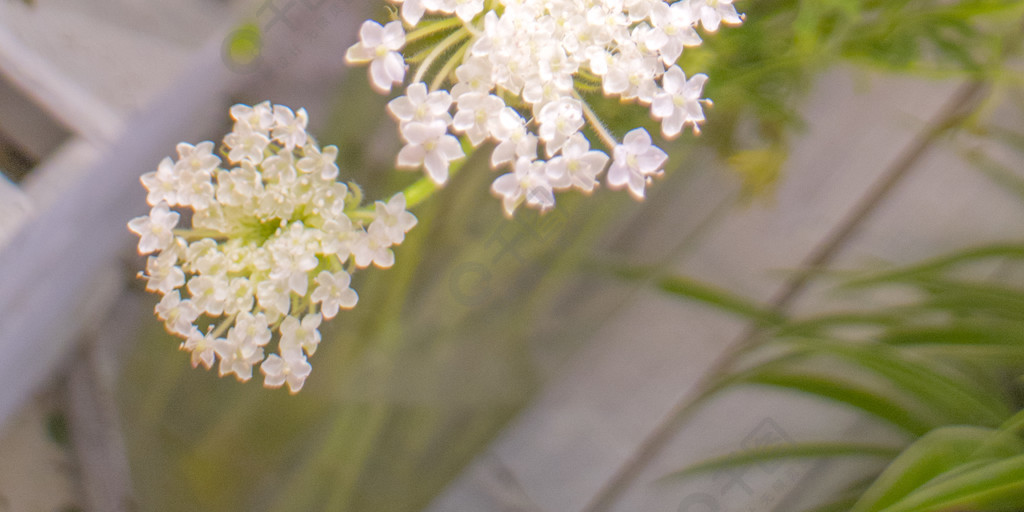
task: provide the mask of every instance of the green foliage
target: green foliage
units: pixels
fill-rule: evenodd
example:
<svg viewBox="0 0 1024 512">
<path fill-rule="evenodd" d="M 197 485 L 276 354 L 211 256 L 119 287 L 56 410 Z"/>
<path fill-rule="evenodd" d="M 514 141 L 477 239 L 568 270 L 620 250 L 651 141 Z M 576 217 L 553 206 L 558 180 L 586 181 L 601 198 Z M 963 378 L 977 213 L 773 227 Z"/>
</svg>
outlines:
<svg viewBox="0 0 1024 512">
<path fill-rule="evenodd" d="M 905 433 L 909 443 L 873 481 L 857 487 L 859 499 L 838 501 L 856 512 L 922 512 L 944 510 L 1001 511 L 1017 510 L 1024 499 L 1024 417 L 1014 376 L 1024 373 L 1024 287 L 972 277 L 981 268 L 1020 269 L 1024 263 L 1024 245 L 1006 244 L 966 250 L 895 270 L 845 279 L 843 289 L 875 292 L 890 286 L 912 291 L 915 299 L 900 307 L 782 320 L 772 324 L 762 340 L 738 353 L 737 363 L 709 387 L 709 395 L 740 385 L 768 386 L 795 391 L 855 408 Z M 675 477 L 733 466 L 794 457 L 887 456 L 889 447 L 843 443 L 799 443 L 752 452 L 743 452 L 701 463 L 676 473 Z M 662 290 L 755 320 L 763 326 L 766 313 L 754 307 L 734 307 L 746 301 L 720 290 L 708 294 L 708 285 L 690 284 L 684 287 L 661 286 Z"/>
<path fill-rule="evenodd" d="M 566 269 L 620 214 L 631 199 L 599 191 L 597 199 L 559 198 L 559 208 L 543 217 L 526 210 L 508 222 L 487 192 L 491 179 L 483 151 L 416 213 L 421 223 L 397 252 L 399 263 L 390 272 L 362 276 L 360 306 L 327 325 L 308 387 L 295 398 L 186 368 L 187 356 L 167 357 L 176 342 L 155 326 L 139 334 L 139 347 L 125 366 L 120 394 L 138 497 L 146 510 L 419 510 L 436 494 L 529 398 L 535 384 L 527 344 L 531 319 Z M 950 279 L 945 269 L 973 257 L 968 254 L 855 283 L 859 286 L 898 282 L 918 288 L 927 298 L 903 311 L 869 311 L 794 321 L 747 300 L 685 278 L 665 278 L 656 283 L 665 292 L 701 301 L 754 320 L 777 334 L 776 351 L 752 352 L 753 362 L 718 383 L 718 387 L 752 384 L 798 390 L 857 407 L 914 435 L 936 432 L 955 422 L 977 419 L 984 426 L 970 432 L 993 432 L 1014 407 L 999 376 L 969 381 L 992 370 L 978 364 L 1024 362 L 1014 290 Z M 843 60 L 882 70 L 1000 79 L 1006 39 L 1019 36 L 1020 1 L 740 0 L 748 18 L 743 28 L 705 35 L 705 45 L 683 52 L 684 67 L 711 75 L 706 95 L 715 100 L 702 142 L 715 145 L 743 177 L 751 195 L 771 189 L 786 157 L 786 134 L 800 124 L 795 106 L 817 74 Z M 335 120 L 318 140 L 340 147 L 340 166 L 366 187 L 368 197 L 381 197 L 415 182 L 417 175 L 390 171 L 400 142 L 383 108 L 388 99 L 370 91 L 364 72 L 351 73 L 339 89 Z M 875 494 L 909 503 L 958 503 L 956 489 L 974 489 L 971 499 L 1007 499 L 998 488 L 1020 461 L 1008 455 L 996 468 L 937 466 L 932 479 L 917 488 L 879 477 Z M 768 459 L 820 456 L 893 457 L 892 446 L 803 444 L 709 463 L 704 470 Z M 647 113 L 596 95 L 588 100 L 617 135 L 618 127 L 644 125 L 657 132 Z M 244 26 L 225 47 L 233 60 L 244 65 L 260 51 L 261 33 Z M 882 334 L 866 343 L 833 337 L 835 331 L 852 323 L 876 329 Z M 824 361 L 856 372 L 846 380 L 832 379 L 811 367 Z M 1024 246 L 978 251 L 978 257 L 1024 256 Z M 450 34 L 440 30 L 415 44 L 424 47 Z M 507 239 L 515 236 L 514 253 L 498 253 Z M 562 226 L 539 236 L 532 233 L 553 221 Z M 675 162 L 688 143 L 667 147 Z M 849 510 L 849 497 L 836 502 L 837 510 Z M 932 482 L 947 483 L 915 496 Z"/>
<path fill-rule="evenodd" d="M 796 105 L 823 70 L 841 63 L 852 63 L 865 69 L 939 77 L 960 77 L 997 83 L 1015 79 L 1003 64 L 1020 38 L 1024 3 L 1016 0 L 965 0 L 954 2 L 939 0 L 768 0 L 736 3 L 747 14 L 743 28 L 704 35 L 704 45 L 684 51 L 681 61 L 685 69 L 710 75 L 705 94 L 715 101 L 715 108 L 708 112 L 707 137 L 733 164 L 749 193 L 769 193 L 785 158 L 787 135 L 801 124 Z"/>
</svg>

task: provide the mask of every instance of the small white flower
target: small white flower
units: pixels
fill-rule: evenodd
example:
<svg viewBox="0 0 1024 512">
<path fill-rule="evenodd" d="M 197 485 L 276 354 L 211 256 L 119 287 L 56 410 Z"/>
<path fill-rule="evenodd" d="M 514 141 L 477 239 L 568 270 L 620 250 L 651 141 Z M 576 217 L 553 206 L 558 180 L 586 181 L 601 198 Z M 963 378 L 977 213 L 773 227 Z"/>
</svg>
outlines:
<svg viewBox="0 0 1024 512">
<path fill-rule="evenodd" d="M 215 196 L 217 201 L 224 205 L 240 206 L 263 193 L 263 185 L 261 176 L 249 162 L 243 161 L 240 167 L 227 171 L 221 170 L 217 171 L 217 184 Z"/>
<path fill-rule="evenodd" d="M 324 270 L 316 278 L 317 287 L 310 297 L 313 302 L 321 304 L 321 311 L 325 319 L 333 318 L 340 308 L 349 309 L 355 306 L 358 300 L 358 294 L 349 287 L 352 277 L 346 272 L 342 270 L 334 273 Z"/>
<path fill-rule="evenodd" d="M 735 8 L 732 4 L 733 0 L 688 0 L 690 4 L 704 29 L 713 32 L 717 31 L 721 23 L 734 25 L 742 23 L 742 17 L 737 12 Z"/>
<path fill-rule="evenodd" d="M 191 332 L 194 328 L 193 323 L 198 317 L 200 313 L 199 309 L 188 299 L 182 300 L 177 289 L 164 295 L 160 302 L 155 306 L 155 312 L 160 319 L 165 322 L 165 325 L 169 332 L 183 336 L 189 336 Z"/>
<path fill-rule="evenodd" d="M 174 169 L 179 172 L 200 173 L 208 175 L 219 165 L 220 160 L 217 156 L 213 155 L 214 146 L 213 142 L 205 141 L 194 146 L 187 143 L 180 143 L 175 147 L 179 157 Z"/>
<path fill-rule="evenodd" d="M 401 13 L 402 19 L 411 26 L 417 25 L 424 14 L 426 9 L 422 1 L 423 0 L 391 0 L 395 3 L 402 3 Z"/>
<path fill-rule="evenodd" d="M 376 217 L 371 225 L 382 225 L 386 231 L 386 233 L 392 244 L 401 244 L 404 240 L 404 235 L 417 224 L 417 218 L 411 213 L 406 210 L 406 200 L 404 194 L 400 192 L 392 197 L 387 203 L 380 201 L 376 201 L 374 210 Z"/>
<path fill-rule="evenodd" d="M 262 178 L 269 181 L 280 183 L 289 183 L 296 179 L 297 175 L 297 170 L 295 166 L 296 161 L 294 153 L 290 152 L 283 152 L 267 157 L 260 166 Z"/>
<path fill-rule="evenodd" d="M 270 141 L 268 137 L 262 132 L 254 130 L 250 124 L 244 123 L 236 123 L 235 130 L 224 137 L 224 142 L 230 149 L 228 157 L 232 162 L 239 162 L 246 160 L 253 164 L 257 164 L 263 160 L 264 153 Z"/>
<path fill-rule="evenodd" d="M 389 268 L 393 265 L 395 260 L 394 253 L 390 248 L 392 243 L 386 226 L 378 224 L 371 224 L 369 228 L 364 232 L 357 231 L 351 246 L 351 251 L 357 267 L 364 268 L 372 264 L 384 269 Z"/>
<path fill-rule="evenodd" d="M 560 150 L 567 138 L 578 131 L 584 124 L 581 104 L 578 100 L 566 98 L 546 104 L 540 111 L 538 118 L 540 125 L 538 133 L 540 139 L 544 141 L 546 153 L 550 157 Z"/>
<path fill-rule="evenodd" d="M 236 316 L 234 325 L 228 332 L 228 339 L 246 355 L 253 353 L 270 342 L 272 335 L 266 316 L 260 312 L 255 315 L 248 312 L 242 312 Z"/>
<path fill-rule="evenodd" d="M 422 165 L 431 179 L 438 184 L 444 184 L 447 180 L 450 161 L 463 157 L 464 153 L 457 139 L 451 135 L 447 134 L 447 127 L 442 121 L 433 121 L 428 123 L 422 123 L 412 122 L 405 125 L 402 130 L 403 137 L 408 144 L 401 149 L 397 157 L 397 166 L 404 168 L 414 168 Z"/>
<path fill-rule="evenodd" d="M 273 108 L 273 113 L 275 124 L 271 132 L 271 137 L 275 140 L 281 143 L 285 150 L 290 151 L 296 147 L 301 147 L 306 143 L 307 137 L 306 127 L 308 123 L 308 116 L 304 108 L 300 108 L 296 113 L 286 106 L 276 104 Z"/>
<path fill-rule="evenodd" d="M 492 183 L 492 191 L 502 198 L 504 209 L 507 215 L 511 216 L 516 208 L 525 200 L 528 205 L 536 207 L 543 211 L 554 206 L 554 196 L 551 183 L 546 172 L 545 161 L 532 161 L 525 157 L 520 157 L 517 161 L 513 172 L 501 176 Z"/>
<path fill-rule="evenodd" d="M 489 129 L 492 137 L 499 142 L 491 154 L 491 166 L 495 168 L 502 164 L 514 162 L 520 157 L 526 157 L 531 160 L 537 158 L 537 149 L 538 137 L 527 131 L 526 122 L 519 113 L 510 107 L 505 107 L 499 114 L 489 120 Z"/>
<path fill-rule="evenodd" d="M 273 245 L 269 248 L 273 263 L 269 275 L 271 279 L 285 283 L 290 291 L 302 296 L 306 295 L 309 279 L 307 273 L 315 268 L 319 263 L 315 253 L 318 244 L 314 232 L 306 229 L 302 222 L 295 222 L 289 226 L 288 230 L 282 233 L 274 240 Z"/>
<path fill-rule="evenodd" d="M 637 128 L 627 133 L 624 138 L 623 143 L 615 147 L 613 153 L 613 160 L 607 175 L 609 185 L 615 188 L 627 185 L 632 195 L 638 199 L 643 199 L 645 186 L 649 177 L 659 172 L 667 157 L 666 153 L 652 144 L 650 136 L 644 128 Z"/>
<path fill-rule="evenodd" d="M 393 83 L 400 83 L 404 81 L 405 71 L 405 64 L 402 56 L 398 51 L 405 45 L 405 34 L 400 21 L 394 21 L 383 26 L 373 20 L 366 20 L 360 28 L 360 41 L 347 50 L 345 58 L 348 63 L 361 63 L 370 62 L 370 75 L 372 85 L 380 92 L 385 93 L 390 92 Z"/>
<path fill-rule="evenodd" d="M 477 92 L 486 94 L 495 86 L 492 76 L 492 67 L 486 58 L 474 57 L 470 57 L 457 67 L 455 72 L 458 81 L 453 87 L 451 91 L 451 96 L 456 99 L 468 92 Z"/>
<path fill-rule="evenodd" d="M 244 126 L 248 131 L 252 131 L 266 135 L 274 125 L 274 117 L 272 108 L 270 102 L 266 101 L 253 106 L 241 104 L 236 104 L 230 108 L 230 115 L 236 122 L 233 131 L 239 131 L 240 127 Z"/>
<path fill-rule="evenodd" d="M 247 342 L 238 336 L 226 338 L 219 338 L 213 342 L 215 352 L 220 358 L 218 372 L 221 377 L 234 373 L 239 381 L 245 382 L 251 379 L 253 366 L 263 361 L 264 355 L 263 349 Z"/>
<path fill-rule="evenodd" d="M 261 366 L 261 372 L 265 375 L 264 386 L 270 388 L 277 388 L 287 382 L 290 394 L 294 394 L 301 390 L 307 377 L 311 372 L 311 366 L 307 361 L 306 356 L 302 354 L 301 350 L 286 350 L 282 352 L 283 357 L 276 354 L 269 355 Z"/>
<path fill-rule="evenodd" d="M 208 370 L 212 367 L 216 359 L 215 347 L 217 339 L 213 337 L 211 333 L 204 335 L 197 329 L 193 329 L 186 339 L 180 346 L 181 349 L 191 352 L 191 365 L 194 368 L 201 364 Z"/>
<path fill-rule="evenodd" d="M 147 284 L 146 289 L 150 291 L 157 291 L 163 294 L 166 294 L 173 290 L 181 287 L 185 282 L 185 276 L 183 270 L 177 265 L 178 259 L 175 251 L 166 250 L 162 252 L 157 256 L 151 256 L 147 258 L 146 271 Z"/>
<path fill-rule="evenodd" d="M 165 202 L 170 206 L 174 206 L 178 204 L 177 197 L 179 184 L 178 175 L 175 169 L 174 163 L 169 157 L 165 157 L 160 163 L 156 170 L 142 175 L 139 179 L 148 191 L 147 201 L 150 206 L 154 206 L 161 202 Z"/>
<path fill-rule="evenodd" d="M 161 202 L 152 208 L 149 215 L 135 218 L 128 223 L 128 229 L 140 236 L 138 250 L 140 254 L 147 254 L 170 247 L 174 239 L 173 231 L 179 220 L 180 214 L 170 210 L 167 202 Z"/>
<path fill-rule="evenodd" d="M 214 199 L 215 190 L 211 182 L 211 174 L 205 170 L 195 171 L 182 169 L 178 173 L 178 178 L 179 185 L 177 193 L 178 204 L 181 206 L 189 206 L 201 210 L 210 206 Z"/>
<path fill-rule="evenodd" d="M 565 142 L 561 149 L 561 154 L 550 160 L 547 165 L 547 173 L 551 178 L 552 185 L 556 188 L 562 188 L 573 186 L 586 192 L 592 191 L 597 184 L 596 176 L 603 171 L 609 157 L 603 152 L 590 149 L 589 141 L 580 133 L 576 133 Z"/>
<path fill-rule="evenodd" d="M 251 311 L 254 304 L 254 288 L 250 280 L 245 277 L 235 277 L 231 279 L 226 296 L 224 310 L 225 314 L 234 314 Z"/>
<path fill-rule="evenodd" d="M 278 279 L 266 279 L 257 283 L 257 287 L 256 296 L 260 307 L 273 315 L 284 315 L 288 313 L 290 309 L 290 294 L 288 286 L 285 281 Z"/>
<path fill-rule="evenodd" d="M 683 71 L 677 66 L 673 66 L 664 74 L 662 84 L 663 90 L 656 95 L 651 107 L 652 114 L 655 118 L 662 119 L 662 132 L 664 136 L 670 138 L 679 134 L 683 126 L 688 123 L 693 124 L 695 134 L 699 131 L 698 125 L 705 120 L 700 102 L 701 91 L 708 77 L 703 74 L 697 74 L 687 80 Z"/>
<path fill-rule="evenodd" d="M 651 19 L 653 26 L 667 36 L 667 40 L 659 49 L 663 63 L 667 66 L 674 64 L 682 54 L 684 47 L 700 45 L 702 41 L 694 27 L 696 21 L 695 14 L 690 6 L 684 1 L 679 1 L 670 5 L 663 2 L 656 2 L 652 8 Z"/>
<path fill-rule="evenodd" d="M 191 299 L 198 309 L 213 316 L 219 316 L 224 310 L 226 303 L 228 288 L 228 281 L 226 276 L 222 275 L 217 276 L 207 275 L 197 275 L 189 280 L 186 286 L 191 296 Z"/>
<path fill-rule="evenodd" d="M 655 77 L 659 72 L 660 61 L 652 56 L 646 56 L 632 51 L 618 54 L 614 57 L 608 72 L 604 77 L 603 84 L 605 93 L 619 95 L 624 99 L 637 99 L 643 103 L 650 103 L 657 88 Z"/>
<path fill-rule="evenodd" d="M 311 356 L 314 354 L 321 340 L 321 336 L 318 330 L 323 318 L 320 313 L 305 315 L 300 322 L 296 317 L 288 315 L 280 325 L 281 338 L 279 345 L 282 351 L 301 349 Z"/>
<path fill-rule="evenodd" d="M 436 120 L 443 121 L 446 125 L 452 120 L 448 112 L 452 102 L 452 96 L 445 90 L 435 91 L 428 94 L 426 84 L 419 82 L 407 86 L 406 95 L 397 97 L 389 102 L 387 109 L 397 119 L 402 123 L 415 122 L 431 122 Z"/>
<path fill-rule="evenodd" d="M 304 157 L 299 159 L 295 166 L 298 170 L 306 173 L 319 175 L 322 180 L 334 180 L 340 171 L 335 163 L 338 153 L 338 147 L 331 145 L 318 150 L 315 146 L 307 145 L 303 150 Z"/>
<path fill-rule="evenodd" d="M 462 20 L 469 23 L 475 16 L 483 10 L 484 6 L 483 0 L 455 0 L 456 6 L 454 10 L 456 15 Z"/>
<path fill-rule="evenodd" d="M 458 110 L 452 122 L 452 126 L 456 131 L 466 133 L 473 145 L 478 145 L 489 136 L 488 125 L 491 119 L 497 115 L 505 107 L 505 103 L 496 95 L 476 92 L 469 92 L 460 96 L 457 103 Z"/>
</svg>

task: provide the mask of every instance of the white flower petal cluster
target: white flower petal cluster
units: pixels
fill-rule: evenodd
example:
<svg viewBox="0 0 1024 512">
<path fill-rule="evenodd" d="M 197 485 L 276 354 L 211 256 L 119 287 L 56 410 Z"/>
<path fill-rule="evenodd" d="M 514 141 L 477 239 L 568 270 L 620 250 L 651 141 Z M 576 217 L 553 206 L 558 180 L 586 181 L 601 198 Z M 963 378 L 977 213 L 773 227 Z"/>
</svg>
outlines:
<svg viewBox="0 0 1024 512">
<path fill-rule="evenodd" d="M 362 25 L 359 33 L 361 41 L 348 49 L 345 58 L 348 63 L 371 63 L 369 72 L 372 84 L 377 90 L 385 93 L 390 92 L 393 83 L 400 83 L 404 81 L 405 69 L 404 59 L 398 51 L 405 45 L 405 32 L 400 21 L 395 21 L 384 25 L 368 20 Z"/>
<path fill-rule="evenodd" d="M 399 20 L 382 27 L 372 20 L 364 23 L 359 42 L 349 49 L 349 63 L 371 62 L 371 79 L 377 89 L 389 91 L 392 84 L 404 80 L 405 61 L 399 50 L 424 40 L 437 41 L 409 56 L 418 68 L 404 95 L 392 100 L 388 109 L 397 120 L 404 145 L 397 158 L 399 168 L 421 168 L 439 185 L 447 180 L 451 163 L 465 155 L 455 136 L 463 136 L 474 147 L 488 140 L 494 144 L 491 166 L 510 168 L 491 187 L 510 215 L 520 203 L 543 210 L 554 207 L 554 191 L 576 188 L 589 193 L 610 160 L 608 183 L 613 187 L 625 187 L 640 199 L 651 176 L 658 174 L 666 159 L 649 155 L 665 153 L 651 144 L 649 133 L 637 127 L 621 142 L 607 130 L 585 102 L 584 94 L 596 90 L 650 107 L 651 115 L 660 121 L 664 138 L 676 137 L 688 124 L 697 133 L 704 118 L 701 95 L 708 76 L 699 73 L 689 78 L 676 63 L 685 49 L 702 43 L 697 27 L 713 33 L 722 24 L 740 24 L 742 19 L 730 0 L 495 0 L 391 0 L 401 4 L 401 15 L 410 32 L 403 31 Z M 373 70 L 380 60 L 402 58 L 402 66 L 389 64 L 395 71 L 384 76 Z M 598 136 L 600 149 L 593 149 L 583 130 L 588 127 Z M 382 30 L 394 34 L 386 44 Z"/>
<path fill-rule="evenodd" d="M 370 265 L 386 268 L 395 262 L 392 249 L 418 221 L 407 210 L 403 193 L 366 208 L 359 208 L 359 195 L 337 180 L 336 146 L 319 147 L 306 130 L 307 112 L 265 102 L 254 106 L 235 105 L 230 111 L 235 127 L 224 137 L 221 152 L 227 155 L 225 163 L 214 151 L 214 142 L 177 145 L 178 159 L 163 159 L 155 170 L 140 177 L 152 209 L 149 214 L 129 221 L 128 228 L 140 237 L 138 251 L 149 255 L 144 274 L 146 289 L 163 295 L 155 310 L 168 331 L 184 339 L 180 348 L 191 352 L 192 366 L 217 367 L 221 376 L 233 374 L 242 382 L 251 379 L 254 367 L 259 365 L 267 388 L 287 385 L 292 393 L 300 391 L 311 369 L 308 360 L 320 342 L 319 323 L 355 306 L 359 297 L 350 286 L 352 272 Z M 179 228 L 180 211 L 190 210 L 191 228 Z M 279 334 L 275 353 L 269 354 L 275 331 Z"/>
</svg>

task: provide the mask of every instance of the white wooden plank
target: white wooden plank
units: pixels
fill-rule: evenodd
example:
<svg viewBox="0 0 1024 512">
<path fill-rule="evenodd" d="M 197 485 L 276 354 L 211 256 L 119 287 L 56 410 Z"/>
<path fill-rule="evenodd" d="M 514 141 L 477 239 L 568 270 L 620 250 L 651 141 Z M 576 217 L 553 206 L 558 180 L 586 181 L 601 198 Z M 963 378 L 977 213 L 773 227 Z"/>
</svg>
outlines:
<svg viewBox="0 0 1024 512">
<path fill-rule="evenodd" d="M 113 139 L 120 131 L 121 121 L 119 115 L 92 94 L 68 78 L 66 74 L 49 64 L 14 36 L 4 24 L 0 24 L 0 72 L 20 89 L 31 95 L 49 112 L 71 130 L 96 143 L 102 143 Z"/>
<path fill-rule="evenodd" d="M 18 187 L 0 175 L 0 249 L 4 246 L 7 240 L 17 232 L 33 210 L 28 196 Z"/>
<path fill-rule="evenodd" d="M 91 142 L 81 137 L 75 136 L 65 142 L 36 166 L 20 185 L 23 192 L 31 201 L 36 211 L 43 211 L 61 197 L 68 187 L 72 186 L 81 178 L 81 174 L 91 167 L 101 155 L 101 149 Z"/>
<path fill-rule="evenodd" d="M 722 351 L 745 330 L 741 322 L 708 313 L 707 309 L 652 295 L 639 297 L 600 333 L 491 447 L 539 509 L 554 512 L 583 510 L 630 459 L 637 449 Z M 773 208 L 762 206 L 732 213 L 706 232 L 706 236 L 680 257 L 675 269 L 757 299 L 768 300 L 784 286 L 786 274 L 772 274 L 772 270 L 796 268 L 859 199 L 915 134 L 910 128 L 920 127 L 950 94 L 951 84 L 925 86 L 913 81 L 880 78 L 869 94 L 856 94 L 849 73 L 837 72 L 825 77 L 809 103 L 809 131 L 797 139 Z M 454 489 L 435 502 L 431 510 L 446 510 L 445 497 L 460 494 Z M 679 218 L 695 215 L 680 199 Z"/>
<path fill-rule="evenodd" d="M 56 83 L 51 79 L 37 81 L 40 97 L 45 104 L 68 99 L 59 88 L 72 86 L 117 115 L 108 121 L 115 121 L 149 102 L 178 74 L 190 55 L 218 30 L 228 17 L 225 3 L 206 0 L 178 0 L 174 2 L 157 2 L 133 0 L 53 0 L 28 6 L 20 2 L 0 2 L 0 24 L 7 35 L 5 44 L 13 41 L 18 44 L 18 53 L 7 57 L 18 60 L 19 67 L 34 74 L 37 68 L 50 71 L 51 78 L 61 77 L 62 82 Z M 92 114 L 81 110 L 88 106 L 63 103 L 53 112 L 78 126 L 97 121 L 77 117 Z M 108 134 L 116 137 L 117 131 Z"/>
<path fill-rule="evenodd" d="M 146 212 L 145 196 L 140 189 L 137 176 L 149 170 L 180 141 L 221 121 L 221 107 L 230 75 L 220 61 L 220 39 L 200 53 L 186 76 L 169 87 L 165 96 L 137 116 L 132 123 L 133 129 L 113 144 L 104 156 L 61 194 L 50 209 L 37 215 L 18 232 L 0 254 L 0 349 L 6 356 L 0 360 L 0 423 L 23 400 L 27 393 L 42 381 L 82 327 L 84 306 L 98 301 L 92 294 L 98 284 L 96 270 L 114 261 L 117 253 L 130 244 L 132 238 L 125 226 L 126 220 Z"/>
</svg>

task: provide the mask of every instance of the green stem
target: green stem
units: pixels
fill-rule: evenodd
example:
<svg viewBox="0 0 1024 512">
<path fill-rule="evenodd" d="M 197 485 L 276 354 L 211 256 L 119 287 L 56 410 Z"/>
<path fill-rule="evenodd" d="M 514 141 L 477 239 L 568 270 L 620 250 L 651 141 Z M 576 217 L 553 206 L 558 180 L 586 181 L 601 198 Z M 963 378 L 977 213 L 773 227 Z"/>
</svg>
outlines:
<svg viewBox="0 0 1024 512">
<path fill-rule="evenodd" d="M 470 44 L 463 44 L 451 57 L 439 71 L 430 85 L 430 90 L 433 91 L 438 90 L 448 75 L 451 74 L 454 67 L 460 63 Z"/>
<path fill-rule="evenodd" d="M 234 322 L 237 315 L 232 315 L 219 324 L 211 334 L 212 338 L 216 338 L 223 334 Z"/>
<path fill-rule="evenodd" d="M 617 144 L 618 144 L 613 135 L 611 134 L 585 100 L 581 97 L 577 91 L 573 90 L 574 97 L 579 100 L 582 106 L 584 116 L 588 122 L 605 145 L 609 151 L 613 151 Z"/>
<path fill-rule="evenodd" d="M 457 16 L 442 20 L 438 20 L 434 22 L 407 33 L 405 37 L 405 45 L 435 34 L 444 30 L 458 26 L 463 22 Z"/>
<path fill-rule="evenodd" d="M 471 36 L 470 32 L 463 27 L 455 31 L 436 45 L 419 66 L 415 75 L 411 82 L 412 83 L 422 82 L 425 74 L 439 56 L 461 40 Z"/>
</svg>

